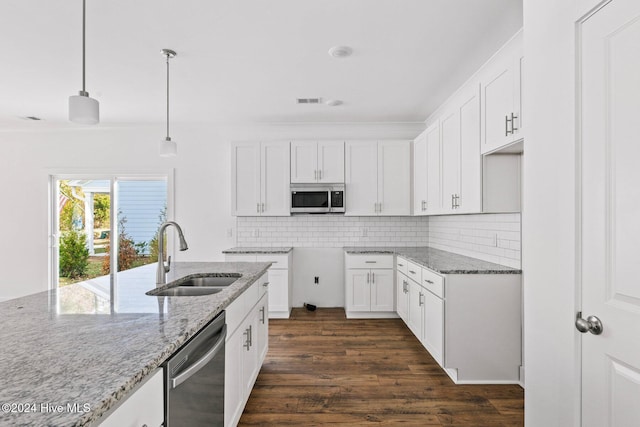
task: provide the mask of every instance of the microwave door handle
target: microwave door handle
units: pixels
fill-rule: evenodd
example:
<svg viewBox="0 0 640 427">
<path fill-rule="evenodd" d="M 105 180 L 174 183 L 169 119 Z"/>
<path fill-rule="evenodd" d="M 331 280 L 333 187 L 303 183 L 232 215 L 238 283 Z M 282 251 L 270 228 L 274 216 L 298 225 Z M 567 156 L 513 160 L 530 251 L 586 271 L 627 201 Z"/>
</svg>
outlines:
<svg viewBox="0 0 640 427">
<path fill-rule="evenodd" d="M 226 338 L 227 327 L 225 323 L 218 339 L 210 351 L 209 350 L 206 354 L 190 367 L 176 377 L 170 379 L 171 387 L 176 388 L 177 387 L 192 376 L 201 369 L 219 353 L 224 343 Z"/>
</svg>

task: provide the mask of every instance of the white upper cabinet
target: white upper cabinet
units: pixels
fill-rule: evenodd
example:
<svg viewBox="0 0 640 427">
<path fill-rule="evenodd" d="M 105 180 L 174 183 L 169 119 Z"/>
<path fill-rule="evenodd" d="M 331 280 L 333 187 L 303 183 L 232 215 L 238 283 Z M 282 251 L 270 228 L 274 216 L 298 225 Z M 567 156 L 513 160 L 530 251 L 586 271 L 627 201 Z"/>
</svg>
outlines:
<svg viewBox="0 0 640 427">
<path fill-rule="evenodd" d="M 410 141 L 351 141 L 345 143 L 346 161 L 345 189 L 346 197 L 346 215 L 411 215 L 411 170 Z"/>
<path fill-rule="evenodd" d="M 344 182 L 344 141 L 291 141 L 291 183 L 340 183 Z"/>
<path fill-rule="evenodd" d="M 481 170 L 482 160 L 480 152 L 480 88 L 478 84 L 471 84 L 461 90 L 449 103 L 440 120 L 442 148 L 442 213 L 477 213 L 482 212 L 482 180 Z"/>
<path fill-rule="evenodd" d="M 377 215 L 377 190 L 378 168 L 377 157 L 378 153 L 376 141 L 354 141 L 345 143 L 345 158 L 346 162 L 345 177 L 345 215 Z"/>
<path fill-rule="evenodd" d="M 378 215 L 411 215 L 411 164 L 410 141 L 378 141 Z"/>
<path fill-rule="evenodd" d="M 440 124 L 437 120 L 436 123 L 428 128 L 426 141 L 427 151 L 426 173 L 427 177 L 427 197 L 425 214 L 431 214 L 440 213 L 442 209 L 441 165 L 441 152 L 440 129 Z"/>
<path fill-rule="evenodd" d="M 238 216 L 290 216 L 289 163 L 289 142 L 241 142 L 232 144 L 232 214 Z"/>
<path fill-rule="evenodd" d="M 522 32 L 519 32 L 494 56 L 481 73 L 482 100 L 482 154 L 487 153 L 524 138 L 521 89 L 521 84 L 523 68 L 523 47 Z"/>
<path fill-rule="evenodd" d="M 414 190 L 413 197 L 413 215 L 426 215 L 427 189 L 427 137 L 429 129 L 427 129 L 413 141 L 413 180 L 414 178 L 413 186 Z"/>
</svg>

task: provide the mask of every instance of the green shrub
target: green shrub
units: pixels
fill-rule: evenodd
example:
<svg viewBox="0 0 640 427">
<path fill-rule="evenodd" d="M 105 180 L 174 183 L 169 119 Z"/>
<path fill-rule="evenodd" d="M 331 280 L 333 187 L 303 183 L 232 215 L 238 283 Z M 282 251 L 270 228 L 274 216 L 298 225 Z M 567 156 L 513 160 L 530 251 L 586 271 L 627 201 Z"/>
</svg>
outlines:
<svg viewBox="0 0 640 427">
<path fill-rule="evenodd" d="M 88 266 L 89 252 L 86 246 L 86 233 L 75 230 L 71 230 L 62 234 L 59 252 L 59 264 L 60 276 L 74 279 L 85 275 Z"/>
</svg>

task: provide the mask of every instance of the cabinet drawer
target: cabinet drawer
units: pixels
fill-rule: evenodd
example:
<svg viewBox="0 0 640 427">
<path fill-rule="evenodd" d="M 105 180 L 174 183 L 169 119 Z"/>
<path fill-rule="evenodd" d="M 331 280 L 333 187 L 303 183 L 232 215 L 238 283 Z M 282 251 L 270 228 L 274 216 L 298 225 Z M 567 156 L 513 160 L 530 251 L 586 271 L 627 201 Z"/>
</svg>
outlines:
<svg viewBox="0 0 640 427">
<path fill-rule="evenodd" d="M 288 255 L 284 254 L 261 254 L 256 256 L 256 262 L 273 262 L 271 269 L 289 269 L 289 259 Z"/>
<path fill-rule="evenodd" d="M 407 276 L 408 266 L 408 261 L 405 259 L 397 255 L 396 260 L 396 267 L 397 271 L 402 273 Z"/>
<path fill-rule="evenodd" d="M 422 267 L 422 286 L 440 298 L 444 298 L 444 278 L 431 270 Z"/>
<path fill-rule="evenodd" d="M 256 262 L 256 255 L 252 254 L 225 254 L 225 261 L 228 262 Z"/>
<path fill-rule="evenodd" d="M 414 263 L 409 261 L 408 263 L 407 272 L 407 276 L 419 284 L 422 284 L 422 267 Z"/>
<path fill-rule="evenodd" d="M 345 267 L 348 269 L 392 269 L 394 266 L 394 255 L 348 255 L 346 258 Z"/>
</svg>

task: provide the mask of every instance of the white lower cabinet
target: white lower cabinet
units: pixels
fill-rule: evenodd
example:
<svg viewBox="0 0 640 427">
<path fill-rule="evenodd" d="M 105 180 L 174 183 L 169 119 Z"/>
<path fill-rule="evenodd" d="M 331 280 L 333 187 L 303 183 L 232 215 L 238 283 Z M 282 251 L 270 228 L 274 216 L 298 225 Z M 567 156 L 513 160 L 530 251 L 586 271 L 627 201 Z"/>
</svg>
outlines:
<svg viewBox="0 0 640 427">
<path fill-rule="evenodd" d="M 345 309 L 347 317 L 357 317 L 361 318 L 374 317 L 395 317 L 395 294 L 393 260 L 393 255 L 355 255 L 345 254 Z"/>
<path fill-rule="evenodd" d="M 269 268 L 268 275 L 269 300 L 268 303 L 268 316 L 271 318 L 289 318 L 292 307 L 292 256 L 293 250 L 285 254 L 253 254 L 249 253 L 245 254 L 241 254 L 231 253 L 225 254 L 225 261 L 230 262 L 272 262 L 272 266 Z"/>
<path fill-rule="evenodd" d="M 521 274 L 452 274 L 442 275 L 427 268 L 416 269 L 416 264 L 398 257 L 396 268 L 398 287 L 397 296 L 398 300 L 397 311 L 412 332 L 440 365 L 456 383 L 518 383 L 521 363 L 522 326 L 521 321 Z M 407 310 L 400 302 L 404 297 L 407 302 Z M 408 292 L 404 293 L 402 288 L 408 288 Z"/>
<path fill-rule="evenodd" d="M 154 427 L 163 425 L 164 419 L 164 400 L 163 369 L 159 368 L 154 373 L 150 374 L 150 378 L 138 388 L 119 406 L 109 414 L 99 425 L 102 427 L 137 427 L 145 425 L 150 427 Z"/>
<path fill-rule="evenodd" d="M 406 323 L 408 323 L 408 311 L 409 295 L 408 280 L 407 276 L 402 273 L 399 270 L 396 274 L 396 311 L 399 317 Z"/>
<path fill-rule="evenodd" d="M 265 275 L 255 283 L 227 307 L 226 311 L 227 327 L 227 338 L 225 346 L 225 426 L 233 426 L 237 425 L 262 365 L 268 349 L 268 320 L 265 312 L 268 299 L 268 294 L 264 285 L 267 279 Z"/>
</svg>

